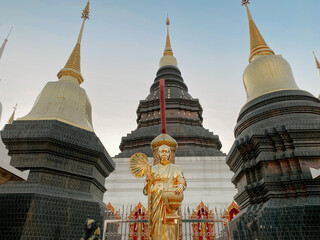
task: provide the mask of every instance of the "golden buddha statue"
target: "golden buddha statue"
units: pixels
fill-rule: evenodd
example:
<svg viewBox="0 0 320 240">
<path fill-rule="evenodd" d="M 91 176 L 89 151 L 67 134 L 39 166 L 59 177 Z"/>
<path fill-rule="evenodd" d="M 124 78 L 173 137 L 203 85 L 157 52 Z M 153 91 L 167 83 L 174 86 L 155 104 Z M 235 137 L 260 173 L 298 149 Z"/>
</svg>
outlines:
<svg viewBox="0 0 320 240">
<path fill-rule="evenodd" d="M 146 176 L 146 181 L 143 193 L 148 196 L 148 211 L 149 215 L 148 219 L 149 223 L 149 239 L 154 240 L 180 240 L 180 223 L 181 218 L 179 210 L 183 200 L 183 192 L 186 188 L 186 182 L 179 166 L 175 164 L 175 153 L 178 144 L 172 137 L 166 134 L 166 130 L 164 84 L 164 79 L 160 79 L 160 85 L 159 89 L 160 93 L 160 99 L 161 121 L 162 134 L 158 135 L 151 143 L 154 160 L 153 166 L 150 164 L 146 155 L 142 153 L 135 153 L 130 159 L 129 164 L 129 168 L 132 174 L 136 177 L 141 178 Z"/>
<path fill-rule="evenodd" d="M 166 240 L 164 239 L 176 240 L 180 240 L 180 221 L 181 217 L 179 213 L 179 207 L 181 206 L 183 199 L 183 192 L 186 188 L 186 182 L 179 166 L 174 163 L 177 144 L 175 140 L 167 134 L 161 134 L 155 138 L 151 144 L 154 155 L 154 165 L 151 167 L 145 167 L 143 171 L 145 172 L 146 180 L 145 186 L 142 192 L 146 195 L 149 195 L 149 212 L 150 234 L 150 239 L 155 240 Z M 138 153 L 131 157 L 132 162 L 131 166 L 134 165 L 134 159 L 141 158 L 142 154 Z"/>
</svg>

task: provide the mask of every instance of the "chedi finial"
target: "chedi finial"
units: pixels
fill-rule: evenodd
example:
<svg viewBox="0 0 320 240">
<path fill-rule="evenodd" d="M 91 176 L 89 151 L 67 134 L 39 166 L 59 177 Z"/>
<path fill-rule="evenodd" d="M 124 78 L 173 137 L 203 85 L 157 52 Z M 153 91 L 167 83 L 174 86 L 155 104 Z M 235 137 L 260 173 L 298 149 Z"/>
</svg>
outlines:
<svg viewBox="0 0 320 240">
<path fill-rule="evenodd" d="M 242 5 L 241 3 L 242 7 L 244 5 L 250 4 L 250 0 L 241 0 Z"/>
<path fill-rule="evenodd" d="M 170 25 L 170 21 L 167 13 L 166 25 L 169 26 Z"/>
<path fill-rule="evenodd" d="M 317 69 L 319 69 L 320 71 L 320 64 L 313 50 L 313 54 L 315 59 Z"/>
<path fill-rule="evenodd" d="M 249 25 L 250 43 L 250 51 L 249 62 L 251 62 L 257 56 L 270 55 L 274 55 L 274 53 L 269 47 L 266 43 L 264 39 L 258 29 L 253 19 L 247 4 L 251 4 L 249 0 L 242 0 L 241 3 L 246 7 Z"/>
<path fill-rule="evenodd" d="M 171 46 L 170 38 L 169 33 L 169 29 L 170 21 L 168 15 L 167 16 L 166 22 L 167 28 L 167 35 L 165 48 L 163 56 L 164 54 L 164 56 L 169 55 L 173 56 L 173 54 Z"/>
<path fill-rule="evenodd" d="M 90 0 L 88 0 L 87 4 L 84 10 L 83 9 L 82 17 L 80 17 L 85 19 L 85 20 L 89 19 L 90 13 L 89 7 L 90 3 Z"/>
<path fill-rule="evenodd" d="M 8 40 L 8 38 L 11 32 L 13 27 L 12 26 L 9 32 L 2 45 L 0 48 L 0 60 L 1 58 L 1 57 L 4 51 L 4 49 Z"/>
<path fill-rule="evenodd" d="M 17 103 L 14 108 L 13 106 L 13 108 L 14 110 L 11 116 L 8 121 L 8 124 L 12 124 L 14 120 L 15 113 L 17 108 Z"/>
<path fill-rule="evenodd" d="M 275 55 L 273 51 L 268 46 L 259 31 L 252 17 L 248 7 L 249 0 L 242 0 L 242 5 L 245 5 L 248 17 L 250 37 L 250 51 L 249 64 L 246 68 L 243 75 L 243 80 L 247 96 L 247 100 L 248 102 L 262 95 L 272 92 L 291 89 L 299 89 L 296 83 L 289 63 L 280 55 Z"/>
<path fill-rule="evenodd" d="M 83 10 L 81 18 L 83 18 L 82 26 L 81 27 L 77 42 L 66 64 L 63 69 L 61 69 L 59 73 L 57 75 L 59 79 L 63 76 L 70 76 L 76 78 L 78 81 L 80 85 L 84 80 L 81 74 L 80 57 L 80 48 L 83 32 L 85 21 L 90 18 L 89 17 L 90 9 L 89 11 L 90 0 L 88 0 L 88 1 L 84 10 Z"/>
<path fill-rule="evenodd" d="M 167 30 L 167 34 L 165 47 L 164 51 L 163 56 L 160 60 L 160 67 L 162 67 L 168 65 L 176 66 L 177 68 L 177 61 L 175 57 L 173 56 L 173 52 L 171 46 L 170 38 L 169 33 L 169 29 L 170 21 L 168 16 L 167 14 L 166 22 Z"/>
</svg>

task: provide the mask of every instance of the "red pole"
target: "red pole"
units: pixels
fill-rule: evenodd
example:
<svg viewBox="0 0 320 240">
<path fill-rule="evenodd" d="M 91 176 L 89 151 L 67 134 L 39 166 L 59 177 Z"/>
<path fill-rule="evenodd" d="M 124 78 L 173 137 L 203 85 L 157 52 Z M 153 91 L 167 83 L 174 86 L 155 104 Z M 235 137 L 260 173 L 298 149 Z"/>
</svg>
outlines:
<svg viewBox="0 0 320 240">
<path fill-rule="evenodd" d="M 166 116 L 165 99 L 165 81 L 164 79 L 160 79 L 160 103 L 161 121 L 161 130 L 163 134 L 165 134 L 167 133 L 166 128 Z"/>
</svg>

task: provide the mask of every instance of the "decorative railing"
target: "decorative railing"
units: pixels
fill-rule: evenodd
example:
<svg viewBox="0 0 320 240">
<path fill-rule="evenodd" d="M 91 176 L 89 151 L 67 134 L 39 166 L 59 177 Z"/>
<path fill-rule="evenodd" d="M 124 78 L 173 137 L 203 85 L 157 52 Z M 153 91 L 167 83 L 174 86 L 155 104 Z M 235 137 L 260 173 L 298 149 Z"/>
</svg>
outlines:
<svg viewBox="0 0 320 240">
<path fill-rule="evenodd" d="M 230 240 L 229 224 L 227 219 L 223 217 L 223 211 L 218 212 L 217 210 L 197 212 L 197 210 L 190 212 L 188 207 L 182 215 L 180 226 L 181 230 L 181 240 Z M 103 232 L 103 240 L 149 240 L 149 235 L 148 220 L 144 216 L 142 217 L 136 215 L 134 220 L 132 214 L 125 214 L 123 208 L 122 214 L 118 214 L 118 219 L 110 219 L 113 215 L 107 214 L 110 217 L 104 221 Z M 198 215 L 194 214 L 198 212 Z"/>
</svg>

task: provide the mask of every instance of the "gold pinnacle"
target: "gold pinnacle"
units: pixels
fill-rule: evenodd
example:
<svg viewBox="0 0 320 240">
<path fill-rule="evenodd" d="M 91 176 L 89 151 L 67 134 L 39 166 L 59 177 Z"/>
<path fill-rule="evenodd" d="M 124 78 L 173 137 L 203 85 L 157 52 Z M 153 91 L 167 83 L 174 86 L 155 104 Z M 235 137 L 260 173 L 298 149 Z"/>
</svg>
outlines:
<svg viewBox="0 0 320 240">
<path fill-rule="evenodd" d="M 84 10 L 83 9 L 82 17 L 80 18 L 89 19 L 90 9 L 89 11 L 90 0 L 88 0 L 87 4 Z"/>
<path fill-rule="evenodd" d="M 250 0 L 241 0 L 242 5 L 241 3 L 242 7 L 244 5 L 250 4 Z"/>
<path fill-rule="evenodd" d="M 170 39 L 169 34 L 169 29 L 170 21 L 168 15 L 167 16 L 166 22 L 167 28 L 167 35 L 165 48 L 163 56 L 164 54 L 164 56 L 169 55 L 173 56 L 173 52 L 172 51 Z"/>
<path fill-rule="evenodd" d="M 251 62 L 255 56 L 272 55 L 274 55 L 274 52 L 269 48 L 261 34 L 258 29 L 253 19 L 247 4 L 251 4 L 249 0 L 242 0 L 242 5 L 245 5 L 247 13 L 249 25 L 250 41 L 250 51 L 249 62 Z"/>
<path fill-rule="evenodd" d="M 85 22 L 89 17 L 90 9 L 89 11 L 90 0 L 88 0 L 88 1 L 84 10 L 83 10 L 81 18 L 83 18 L 82 26 L 81 27 L 77 42 L 66 64 L 62 70 L 57 75 L 59 79 L 63 76 L 71 76 L 77 79 L 80 85 L 84 80 L 81 74 L 80 57 L 80 48 Z"/>
<path fill-rule="evenodd" d="M 8 121 L 8 124 L 12 124 L 12 123 L 14 119 L 15 114 L 17 107 L 17 103 L 14 108 L 13 106 L 13 108 L 14 110 L 11 116 Z"/>
<path fill-rule="evenodd" d="M 170 21 L 167 13 L 166 25 L 169 26 L 170 25 Z"/>
<path fill-rule="evenodd" d="M 317 70 L 318 68 L 320 71 L 320 64 L 313 50 L 314 59 L 315 58 Z"/>
<path fill-rule="evenodd" d="M 6 38 L 7 39 L 8 39 L 10 35 L 13 28 L 13 26 L 12 26 Z"/>
</svg>

